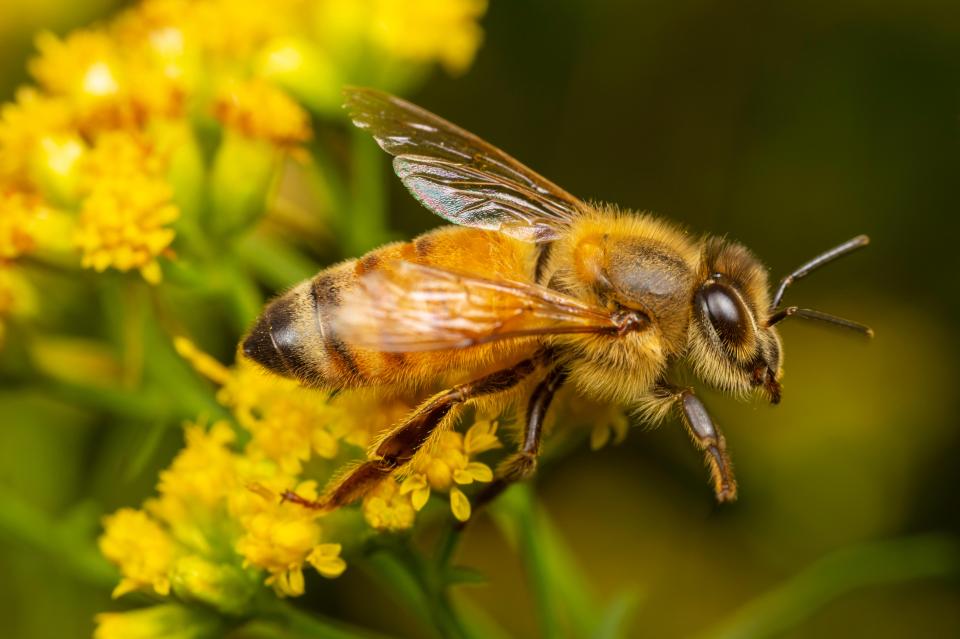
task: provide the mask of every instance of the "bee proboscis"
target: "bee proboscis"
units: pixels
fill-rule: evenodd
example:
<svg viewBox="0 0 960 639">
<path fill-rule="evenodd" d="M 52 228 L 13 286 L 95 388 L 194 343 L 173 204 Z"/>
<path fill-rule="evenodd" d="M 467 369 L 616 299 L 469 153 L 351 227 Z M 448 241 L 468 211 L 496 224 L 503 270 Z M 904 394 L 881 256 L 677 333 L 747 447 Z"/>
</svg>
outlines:
<svg viewBox="0 0 960 639">
<path fill-rule="evenodd" d="M 373 388 L 383 393 L 419 397 L 417 408 L 376 440 L 366 461 L 342 476 L 316 502 L 286 495 L 309 507 L 328 510 L 353 502 L 405 465 L 471 403 L 505 406 L 517 402 L 523 439 L 518 451 L 506 459 L 480 501 L 489 500 L 511 482 L 529 477 L 536 468 L 544 419 L 555 394 L 564 384 L 593 400 L 623 404 L 653 423 L 675 410 L 708 463 L 718 501 L 731 501 L 738 493 L 723 435 L 691 388 L 677 385 L 670 375 L 686 365 L 702 381 L 737 397 L 755 392 L 777 404 L 781 399 L 782 347 L 775 325 L 789 317 L 816 319 L 871 335 L 867 327 L 811 309 L 780 306 L 786 287 L 813 270 L 868 243 L 861 235 L 816 257 L 783 279 L 771 299 L 766 270 L 745 246 L 715 237 L 692 238 L 671 224 L 650 215 L 584 202 L 474 135 L 406 101 L 372 89 L 347 89 L 346 106 L 356 126 L 368 131 L 393 158 L 394 170 L 411 193 L 427 208 L 455 225 L 430 231 L 409 242 L 393 243 L 326 269 L 271 302 L 243 343 L 244 353 L 269 370 L 298 379 L 303 385 L 334 390 Z"/>
</svg>

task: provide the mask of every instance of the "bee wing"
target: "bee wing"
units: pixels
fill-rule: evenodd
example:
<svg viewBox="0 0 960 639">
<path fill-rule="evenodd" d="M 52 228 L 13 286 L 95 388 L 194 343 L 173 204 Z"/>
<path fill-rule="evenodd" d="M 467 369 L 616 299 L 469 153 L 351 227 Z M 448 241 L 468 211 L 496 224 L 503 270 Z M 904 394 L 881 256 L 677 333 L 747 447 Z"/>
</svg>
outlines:
<svg viewBox="0 0 960 639">
<path fill-rule="evenodd" d="M 400 352 L 458 349 L 499 340 L 528 336 L 570 333 L 595 333 L 615 331 L 616 327 L 608 312 L 542 286 L 506 280 L 494 280 L 399 260 L 363 275 L 356 286 L 342 294 L 341 303 L 333 318 L 334 329 L 346 343 L 379 351 Z"/>
<path fill-rule="evenodd" d="M 523 241 L 544 242 L 558 238 L 585 205 L 578 199 L 500 150 L 465 130 L 417 106 L 387 93 L 365 88 L 350 88 L 345 91 L 347 109 L 355 125 L 370 132 L 383 149 L 394 156 L 394 169 L 406 187 L 424 206 L 445 219 L 459 225 L 499 231 Z"/>
</svg>

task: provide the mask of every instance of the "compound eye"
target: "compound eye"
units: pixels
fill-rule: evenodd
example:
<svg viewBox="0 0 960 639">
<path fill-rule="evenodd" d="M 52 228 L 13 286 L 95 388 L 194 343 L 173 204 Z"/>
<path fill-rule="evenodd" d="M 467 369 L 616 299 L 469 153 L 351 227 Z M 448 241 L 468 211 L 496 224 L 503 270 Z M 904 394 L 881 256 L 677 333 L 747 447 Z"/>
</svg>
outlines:
<svg viewBox="0 0 960 639">
<path fill-rule="evenodd" d="M 750 324 L 748 314 L 737 294 L 727 285 L 716 282 L 709 282 L 700 288 L 696 295 L 696 301 L 701 311 L 709 320 L 711 324 L 724 342 L 732 344 L 742 344 L 746 339 Z"/>
</svg>

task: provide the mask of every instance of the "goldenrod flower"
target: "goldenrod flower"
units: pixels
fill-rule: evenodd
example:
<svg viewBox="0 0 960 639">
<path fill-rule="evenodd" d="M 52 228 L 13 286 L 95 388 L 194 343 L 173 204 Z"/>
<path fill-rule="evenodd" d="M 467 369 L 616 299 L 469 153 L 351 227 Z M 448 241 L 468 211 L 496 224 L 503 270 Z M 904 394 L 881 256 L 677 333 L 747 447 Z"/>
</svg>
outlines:
<svg viewBox="0 0 960 639">
<path fill-rule="evenodd" d="M 235 441 L 236 437 L 232 428 L 226 421 L 219 421 L 206 428 L 199 424 L 187 424 L 185 431 L 185 446 L 167 469 L 160 473 L 158 489 L 161 495 L 161 502 L 174 500 L 182 504 L 186 502 L 195 502 L 210 511 L 224 501 L 231 491 L 238 487 L 233 453 L 230 447 Z M 166 520 L 171 521 L 170 513 L 167 509 Z"/>
<path fill-rule="evenodd" d="M 609 443 L 620 444 L 625 438 L 629 429 L 629 422 L 625 414 L 618 408 L 611 408 L 596 415 L 591 429 L 590 440 L 591 449 L 598 450 Z"/>
<path fill-rule="evenodd" d="M 416 513 L 412 503 L 410 491 L 402 492 L 397 481 L 390 479 L 382 482 L 365 497 L 362 504 L 362 509 L 366 522 L 375 529 L 393 532 L 409 529 L 413 526 Z"/>
<path fill-rule="evenodd" d="M 170 573 L 175 557 L 175 546 L 170 536 L 159 524 L 143 511 L 126 508 L 104 518 L 104 534 L 99 541 L 100 551 L 121 569 L 122 579 L 112 593 L 115 598 L 136 590 L 148 590 L 160 595 L 167 595 L 170 591 Z"/>
<path fill-rule="evenodd" d="M 342 574 L 346 568 L 346 563 L 340 556 L 342 548 L 340 544 L 318 544 L 310 553 L 307 558 L 307 562 L 311 564 L 318 573 L 328 578 L 335 578 Z"/>
<path fill-rule="evenodd" d="M 227 127 L 249 137 L 266 140 L 281 146 L 297 145 L 306 141 L 311 137 L 308 115 L 298 104 L 279 89 L 263 80 L 252 80 L 245 82 L 231 82 L 226 84 L 219 93 L 215 106 L 216 117 Z"/>
<path fill-rule="evenodd" d="M 167 253 L 176 233 L 168 226 L 178 218 L 180 210 L 171 202 L 172 190 L 166 182 L 141 176 L 131 177 L 126 180 L 110 180 L 99 183 L 83 202 L 74 241 L 82 253 L 81 266 L 101 272 L 110 267 L 123 271 L 137 269 L 148 283 L 157 284 L 163 277 L 157 257 Z"/>
<path fill-rule="evenodd" d="M 233 563 L 225 563 L 221 561 L 212 561 L 198 554 L 182 556 L 176 563 L 172 571 L 171 580 L 173 591 L 182 599 L 200 601 L 228 614 L 241 614 L 258 587 L 256 581 L 251 579 L 249 573 Z"/>
<path fill-rule="evenodd" d="M 231 501 L 231 515 L 241 523 L 244 532 L 236 544 L 236 550 L 244 559 L 244 565 L 265 569 L 270 575 L 265 582 L 271 585 L 279 596 L 298 596 L 304 593 L 303 564 L 321 544 L 321 529 L 316 520 L 317 513 L 299 505 L 280 501 L 276 496 L 285 488 L 289 487 L 288 479 L 280 478 L 271 485 L 264 485 L 265 490 L 233 494 Z M 307 499 L 316 499 L 316 482 L 307 481 L 294 487 L 297 494 Z M 345 564 L 338 570 L 329 570 L 335 558 L 330 555 L 330 548 L 323 551 L 326 560 L 319 563 L 325 576 L 336 577 L 342 572 Z"/>
<path fill-rule="evenodd" d="M 175 349 L 202 374 L 223 387 L 216 397 L 225 406 L 232 409 L 239 423 L 252 436 L 245 451 L 254 459 L 267 458 L 277 463 L 281 471 L 289 475 L 299 474 L 302 464 L 314 454 L 327 459 L 333 458 L 338 452 L 340 436 L 344 434 L 348 413 L 327 401 L 326 394 L 299 386 L 295 381 L 267 375 L 242 358 L 232 370 L 196 348 L 188 339 L 180 337 L 175 340 Z"/>
<path fill-rule="evenodd" d="M 17 190 L 0 187 L 0 260 L 11 260 L 34 249 L 37 243 L 36 236 L 38 223 L 44 212 L 39 197 Z"/>
<path fill-rule="evenodd" d="M 31 61 L 30 70 L 39 83 L 48 91 L 56 95 L 101 97 L 115 95 L 120 91 L 116 69 L 118 55 L 110 38 L 101 31 L 79 29 L 73 32 L 63 40 L 49 32 L 40 33 L 36 42 L 39 56 Z"/>
<path fill-rule="evenodd" d="M 461 73 L 470 65 L 482 39 L 482 31 L 476 21 L 486 12 L 487 0 L 375 0 L 371 28 L 373 41 L 394 56 L 420 62 L 437 60 L 451 73 Z"/>
<path fill-rule="evenodd" d="M 470 484 L 474 482 L 490 482 L 493 478 L 492 470 L 485 464 L 471 460 L 472 456 L 501 445 L 496 436 L 497 422 L 478 421 L 470 428 L 465 436 L 455 431 L 449 430 L 442 433 L 436 444 L 424 454 L 413 461 L 414 471 L 401 483 L 400 492 L 411 495 L 412 505 L 418 512 L 426 503 L 432 490 L 449 493 L 451 509 L 455 517 L 462 522 L 470 518 L 471 510 L 469 500 L 457 486 Z"/>
<path fill-rule="evenodd" d="M 15 102 L 6 104 L 0 110 L 0 176 L 5 176 L 22 184 L 28 182 L 31 172 L 31 163 L 35 160 L 39 148 L 44 140 L 56 140 L 71 136 L 74 132 L 74 119 L 72 111 L 65 100 L 43 95 L 35 89 L 23 87 L 17 91 Z"/>
<path fill-rule="evenodd" d="M 212 639 L 222 635 L 219 622 L 216 618 L 193 608 L 189 608 L 175 604 L 163 604 L 120 613 L 104 613 L 97 615 L 95 620 L 97 625 L 93 635 L 94 639 Z"/>
<path fill-rule="evenodd" d="M 84 158 L 81 167 L 81 187 L 88 191 L 94 190 L 101 182 L 113 180 L 135 179 L 139 177 L 160 179 L 165 175 L 170 149 L 161 149 L 156 142 L 140 132 L 122 130 L 106 132 L 98 135 L 94 146 Z"/>
</svg>

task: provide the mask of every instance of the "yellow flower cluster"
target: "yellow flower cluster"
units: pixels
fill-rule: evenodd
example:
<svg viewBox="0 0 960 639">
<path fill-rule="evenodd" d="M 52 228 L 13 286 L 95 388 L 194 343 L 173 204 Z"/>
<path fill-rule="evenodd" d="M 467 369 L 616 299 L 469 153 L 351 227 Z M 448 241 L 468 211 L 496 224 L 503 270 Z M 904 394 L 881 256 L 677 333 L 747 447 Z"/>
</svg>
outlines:
<svg viewBox="0 0 960 639">
<path fill-rule="evenodd" d="M 147 501 L 143 510 L 123 509 L 105 519 L 100 545 L 103 554 L 120 568 L 122 578 L 113 596 L 141 589 L 165 596 L 174 591 L 181 599 L 202 601 L 228 613 L 242 607 L 254 593 L 263 572 L 267 583 L 281 596 L 298 596 L 304 591 L 303 565 L 309 562 L 322 576 L 337 577 L 346 567 L 337 544 L 325 543 L 315 512 L 278 500 L 275 495 L 291 486 L 294 479 L 272 464 L 253 460 L 235 451 L 236 433 L 227 422 L 220 421 L 207 428 L 196 423 L 186 427 L 186 446 L 160 476 L 157 498 Z M 296 488 L 309 495 L 314 486 L 303 482 Z"/>
<path fill-rule="evenodd" d="M 170 225 L 179 217 L 180 211 L 173 202 L 172 188 L 163 177 L 165 161 L 146 138 L 130 132 L 111 132 L 101 135 L 96 144 L 85 156 L 81 170 L 81 188 L 86 194 L 80 207 L 74 243 L 82 252 L 81 265 L 101 272 L 110 267 L 123 271 L 137 268 L 145 280 L 152 284 L 160 283 L 162 273 L 156 258 L 162 254 L 171 255 L 169 247 L 175 236 Z"/>
<path fill-rule="evenodd" d="M 418 456 L 413 463 L 413 472 L 400 484 L 399 494 L 410 494 L 413 508 L 418 511 L 427 503 L 432 490 L 449 493 L 451 511 L 458 520 L 465 521 L 470 518 L 471 508 L 469 500 L 457 485 L 468 485 L 474 482 L 491 482 L 494 474 L 488 465 L 470 459 L 475 455 L 502 446 L 496 436 L 497 426 L 496 421 L 478 421 L 464 434 L 451 430 L 441 433 L 435 445 L 424 455 Z"/>
<path fill-rule="evenodd" d="M 486 10 L 486 0 L 282 0 L 267 3 L 254 0 L 143 0 L 103 25 L 59 36 L 46 32 L 37 37 L 37 54 L 28 67 L 37 86 L 20 87 L 14 102 L 0 107 L 0 269 L 7 271 L 20 256 L 47 247 L 60 267 L 69 262 L 100 272 L 110 269 L 138 272 L 149 284 L 161 283 L 164 262 L 203 244 L 188 239 L 174 251 L 178 233 L 206 231 L 226 234 L 250 224 L 264 210 L 264 201 L 245 194 L 232 203 L 227 190 L 266 186 L 283 164 L 275 149 L 294 151 L 312 137 L 311 120 L 301 102 L 317 114 L 335 111 L 342 85 L 380 77 L 388 84 L 417 76 L 390 65 L 395 60 L 412 66 L 439 62 L 451 72 L 461 72 L 470 64 L 483 36 L 477 21 Z M 258 144 L 239 146 L 226 134 L 208 167 L 197 150 L 195 163 L 188 169 L 172 160 L 180 146 L 197 147 L 214 123 Z M 203 202 L 212 202 L 212 214 L 223 219 L 201 219 Z M 15 291 L 31 290 L 30 278 L 19 272 L 14 278 L 23 283 Z M 210 198 L 194 192 L 207 184 L 216 192 Z M 14 304 L 0 310 L 0 328 Z M 44 219 L 56 219 L 56 225 L 43 227 Z M 381 64 L 388 74 L 372 68 L 370 64 Z M 70 236 L 73 245 L 58 240 Z"/>
<path fill-rule="evenodd" d="M 475 21 L 486 12 L 487 0 L 373 0 L 375 18 L 371 23 L 371 36 L 375 42 L 393 55 L 417 61 L 440 60 L 450 73 L 462 73 L 470 64 L 482 38 L 482 32 Z"/>
</svg>

